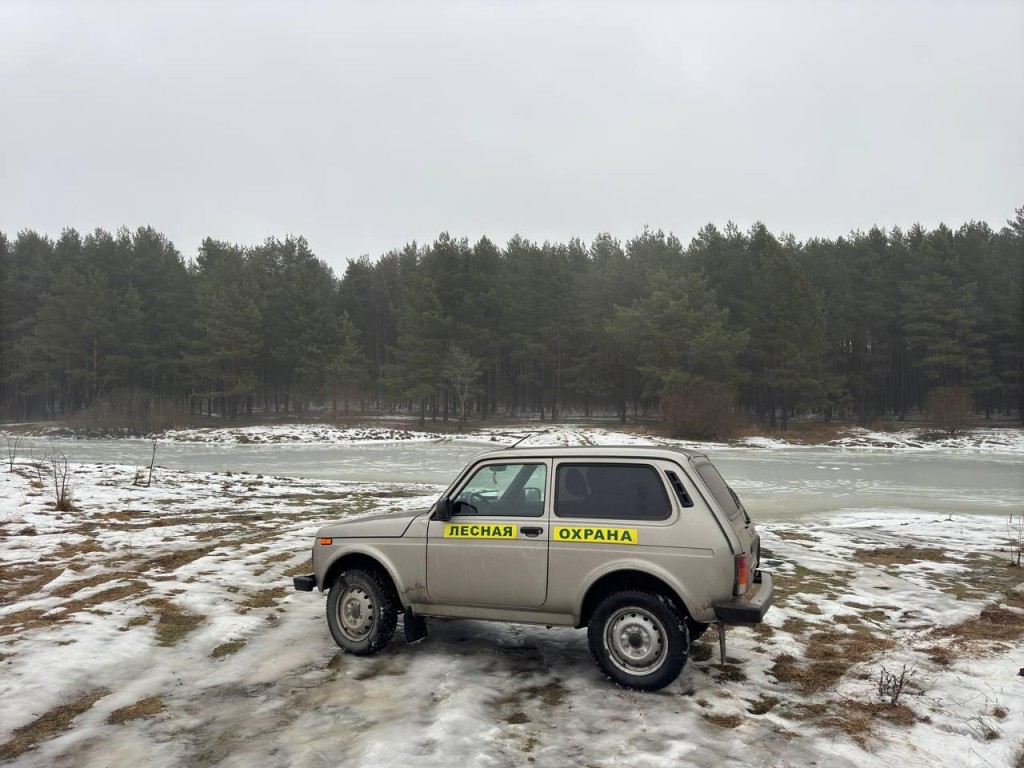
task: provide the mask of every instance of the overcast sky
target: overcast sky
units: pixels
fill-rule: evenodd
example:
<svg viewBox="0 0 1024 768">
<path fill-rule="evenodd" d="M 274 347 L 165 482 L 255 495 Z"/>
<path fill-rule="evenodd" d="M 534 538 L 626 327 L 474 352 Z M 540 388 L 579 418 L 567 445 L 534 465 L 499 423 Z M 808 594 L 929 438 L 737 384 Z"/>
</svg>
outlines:
<svg viewBox="0 0 1024 768">
<path fill-rule="evenodd" d="M 649 226 L 675 231 L 686 243 L 704 223 L 764 221 L 772 231 L 831 237 L 867 227 L 985 220 L 999 229 L 1024 199 L 1024 2 L 608 2 L 77 2 L 0 0 L 0 232 L 155 226 L 190 259 L 204 236 L 248 244 L 299 233 L 340 273 L 347 258 L 380 254 L 414 239 L 427 242 L 443 231 L 475 240 L 485 234 L 502 244 L 516 232 L 539 242 L 609 232 L 625 239 Z"/>
</svg>

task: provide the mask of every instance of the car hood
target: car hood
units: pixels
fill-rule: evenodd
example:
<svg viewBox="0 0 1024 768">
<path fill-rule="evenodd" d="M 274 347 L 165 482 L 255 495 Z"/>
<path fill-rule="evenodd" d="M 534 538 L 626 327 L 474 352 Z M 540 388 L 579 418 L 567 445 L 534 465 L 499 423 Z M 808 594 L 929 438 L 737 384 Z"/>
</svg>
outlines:
<svg viewBox="0 0 1024 768">
<path fill-rule="evenodd" d="M 322 528 L 317 534 L 318 538 L 394 538 L 401 537 L 408 528 L 413 519 L 425 513 L 422 509 L 410 511 L 400 511 L 378 514 L 347 521 L 338 522 Z"/>
</svg>

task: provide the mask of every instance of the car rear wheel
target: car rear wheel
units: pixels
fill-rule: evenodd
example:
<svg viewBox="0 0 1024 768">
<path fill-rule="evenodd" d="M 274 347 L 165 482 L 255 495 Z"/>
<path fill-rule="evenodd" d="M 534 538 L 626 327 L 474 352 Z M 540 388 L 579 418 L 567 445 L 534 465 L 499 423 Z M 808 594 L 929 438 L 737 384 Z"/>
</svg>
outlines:
<svg viewBox="0 0 1024 768">
<path fill-rule="evenodd" d="M 588 638 L 590 649 L 598 666 L 609 679 L 623 687 L 636 690 L 651 691 L 662 688 L 674 681 L 684 666 L 689 648 L 689 634 L 684 620 L 670 600 L 659 594 L 635 591 L 625 591 L 609 595 L 597 607 L 588 626 Z"/>
<path fill-rule="evenodd" d="M 368 570 L 354 569 L 342 573 L 330 588 L 327 603 L 327 620 L 330 631 L 335 641 L 344 651 L 357 655 L 371 655 L 377 653 L 389 643 L 394 634 L 397 623 L 397 610 L 391 591 L 378 574 Z"/>
</svg>

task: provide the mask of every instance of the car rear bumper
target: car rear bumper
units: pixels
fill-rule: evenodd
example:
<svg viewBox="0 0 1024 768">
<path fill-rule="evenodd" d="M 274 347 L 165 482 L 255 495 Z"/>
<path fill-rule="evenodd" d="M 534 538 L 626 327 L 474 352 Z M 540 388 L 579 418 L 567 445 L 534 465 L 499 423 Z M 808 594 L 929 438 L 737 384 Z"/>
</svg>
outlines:
<svg viewBox="0 0 1024 768">
<path fill-rule="evenodd" d="M 728 624 L 752 624 L 762 622 L 765 614 L 772 604 L 774 596 L 772 573 L 763 571 L 757 571 L 754 578 L 754 583 L 745 595 L 732 600 L 715 603 L 713 607 L 718 621 Z"/>
<path fill-rule="evenodd" d="M 314 590 L 317 586 L 315 574 L 311 574 L 304 576 L 297 576 L 293 577 L 293 585 L 296 590 L 310 592 Z"/>
</svg>

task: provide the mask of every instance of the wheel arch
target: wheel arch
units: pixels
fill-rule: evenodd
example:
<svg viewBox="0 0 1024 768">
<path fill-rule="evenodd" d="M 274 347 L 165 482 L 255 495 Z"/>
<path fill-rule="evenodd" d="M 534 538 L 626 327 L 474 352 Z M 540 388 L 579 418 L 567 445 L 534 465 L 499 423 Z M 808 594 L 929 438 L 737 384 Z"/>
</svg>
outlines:
<svg viewBox="0 0 1024 768">
<path fill-rule="evenodd" d="M 691 617 L 691 612 L 684 597 L 665 579 L 648 571 L 632 568 L 620 568 L 602 575 L 589 585 L 581 601 L 577 627 L 587 626 L 597 606 L 607 595 L 624 590 L 635 590 L 660 594 L 670 599 L 683 617 Z"/>
<path fill-rule="evenodd" d="M 385 559 L 375 554 L 361 551 L 347 552 L 331 562 L 326 571 L 322 586 L 323 591 L 329 589 L 341 573 L 348 570 L 358 569 L 376 572 L 384 579 L 385 583 L 397 605 L 401 607 L 403 604 L 401 600 L 397 582 L 392 569 Z"/>
</svg>

